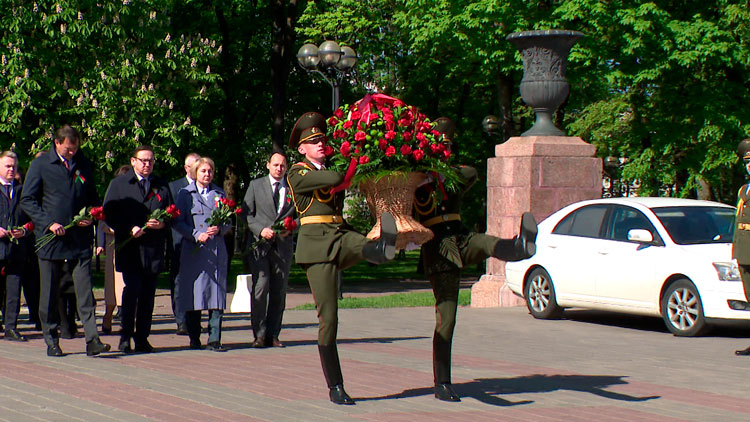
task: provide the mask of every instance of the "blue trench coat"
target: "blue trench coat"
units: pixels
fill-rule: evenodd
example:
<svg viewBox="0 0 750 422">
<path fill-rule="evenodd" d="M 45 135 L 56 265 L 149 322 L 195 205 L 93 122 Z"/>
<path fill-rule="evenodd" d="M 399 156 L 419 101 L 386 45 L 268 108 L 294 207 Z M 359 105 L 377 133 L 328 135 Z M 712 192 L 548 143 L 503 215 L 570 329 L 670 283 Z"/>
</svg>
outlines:
<svg viewBox="0 0 750 422">
<path fill-rule="evenodd" d="M 222 225 L 220 234 L 202 244 L 197 241 L 199 235 L 208 229 L 206 221 L 216 207 L 216 199 L 225 197 L 225 193 L 216 185 L 210 183 L 206 200 L 200 195 L 195 181 L 179 191 L 176 203 L 181 215 L 175 220 L 173 227 L 183 236 L 181 249 L 180 266 L 176 281 L 179 293 L 177 300 L 177 307 L 180 312 L 193 310 L 226 309 L 228 256 L 223 236 L 230 230 L 230 225 Z"/>
</svg>

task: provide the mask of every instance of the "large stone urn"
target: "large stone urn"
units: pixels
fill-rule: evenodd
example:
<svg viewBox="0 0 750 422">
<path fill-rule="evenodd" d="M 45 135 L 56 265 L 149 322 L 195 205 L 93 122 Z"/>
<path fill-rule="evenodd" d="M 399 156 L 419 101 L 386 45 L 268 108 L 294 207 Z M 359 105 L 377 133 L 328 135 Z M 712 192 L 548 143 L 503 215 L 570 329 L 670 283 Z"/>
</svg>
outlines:
<svg viewBox="0 0 750 422">
<path fill-rule="evenodd" d="M 505 38 L 518 48 L 522 55 L 524 70 L 523 78 L 520 84 L 520 90 L 523 101 L 534 109 L 536 117 L 535 124 L 520 136 L 565 136 L 565 132 L 556 127 L 553 122 L 553 114 L 559 105 L 563 103 L 569 94 L 569 85 L 565 77 L 567 60 L 570 49 L 584 34 L 576 31 L 562 30 L 536 30 L 517 32 L 509 35 Z"/>
</svg>

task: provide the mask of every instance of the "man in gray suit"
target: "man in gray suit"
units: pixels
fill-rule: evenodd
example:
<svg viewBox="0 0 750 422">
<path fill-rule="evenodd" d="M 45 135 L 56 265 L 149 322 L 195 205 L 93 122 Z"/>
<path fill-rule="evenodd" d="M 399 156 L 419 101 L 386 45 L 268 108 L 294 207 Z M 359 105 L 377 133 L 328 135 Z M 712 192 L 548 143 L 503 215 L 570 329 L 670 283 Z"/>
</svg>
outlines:
<svg viewBox="0 0 750 422">
<path fill-rule="evenodd" d="M 250 240 L 251 244 L 261 239 L 265 239 L 258 247 L 248 252 L 252 270 L 252 292 L 251 320 L 255 339 L 252 346 L 258 348 L 269 347 L 284 347 L 279 338 L 285 304 L 286 291 L 293 252 L 293 240 L 290 232 L 276 233 L 273 228 L 274 224 L 290 216 L 295 217 L 295 209 L 291 201 L 290 191 L 284 176 L 288 167 L 285 155 L 280 152 L 273 152 L 269 158 L 266 165 L 270 175 L 252 180 L 245 195 L 243 207 L 246 211 L 246 218 L 251 233 Z"/>
<path fill-rule="evenodd" d="M 177 335 L 187 335 L 187 328 L 184 314 L 178 311 L 176 305 L 179 294 L 176 284 L 176 277 L 179 271 L 180 263 L 181 245 L 182 235 L 172 227 L 171 233 L 172 239 L 170 251 L 171 255 L 170 276 L 171 300 L 173 312 L 175 316 L 175 321 L 177 325 Z M 187 155 L 184 161 L 185 176 L 173 181 L 169 183 L 169 189 L 173 199 L 176 202 L 180 190 L 186 187 L 194 181 L 190 178 L 190 169 L 194 162 L 200 158 L 199 154 L 192 152 Z"/>
</svg>

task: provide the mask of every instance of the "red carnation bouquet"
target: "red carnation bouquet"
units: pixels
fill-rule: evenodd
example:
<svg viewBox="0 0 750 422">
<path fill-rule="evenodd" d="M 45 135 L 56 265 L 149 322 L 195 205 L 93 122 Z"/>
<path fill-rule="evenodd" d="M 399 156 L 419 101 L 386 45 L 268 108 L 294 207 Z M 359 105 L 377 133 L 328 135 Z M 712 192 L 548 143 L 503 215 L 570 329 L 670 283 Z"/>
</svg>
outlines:
<svg viewBox="0 0 750 422">
<path fill-rule="evenodd" d="M 223 224 L 227 224 L 230 220 L 232 215 L 238 215 L 242 213 L 242 208 L 238 206 L 234 200 L 226 198 L 222 198 L 216 197 L 215 207 L 208 219 L 206 221 L 206 226 L 219 226 Z"/>
<path fill-rule="evenodd" d="M 297 228 L 297 223 L 292 216 L 288 216 L 281 220 L 277 221 L 272 227 L 272 229 L 276 235 L 280 235 L 285 233 L 289 233 L 293 231 Z M 265 238 L 261 237 L 250 246 L 253 249 L 268 241 Z"/>
<path fill-rule="evenodd" d="M 176 205 L 172 204 L 165 209 L 161 209 L 159 208 L 152 211 L 148 216 L 146 221 L 153 219 L 164 223 L 165 222 L 175 219 L 180 216 L 180 212 Z M 120 249 L 130 242 L 134 238 L 131 236 L 119 244 L 118 244 L 116 249 Z M 144 231 L 149 228 L 145 225 L 140 229 Z"/>
<path fill-rule="evenodd" d="M 24 224 L 25 225 L 12 227 L 11 226 L 10 231 L 24 230 L 24 235 L 33 231 L 35 227 L 33 222 L 30 221 Z M 13 243 L 18 244 L 19 242 L 19 238 L 16 238 L 11 235 L 8 240 Z"/>
<path fill-rule="evenodd" d="M 103 207 L 99 206 L 95 207 L 83 207 L 76 216 L 74 216 L 71 222 L 63 227 L 66 230 L 78 225 L 82 221 L 87 220 L 96 221 L 100 221 L 104 219 L 104 214 Z M 53 240 L 57 236 L 53 233 L 49 232 L 38 238 L 35 244 L 35 252 L 37 252 Z"/>
<path fill-rule="evenodd" d="M 431 121 L 415 107 L 404 103 L 399 99 L 380 94 L 369 94 L 362 99 L 350 105 L 345 105 L 335 110 L 334 115 L 327 120 L 328 128 L 329 146 L 326 152 L 329 158 L 330 167 L 339 171 L 346 171 L 345 181 L 337 190 L 347 187 L 352 181 L 357 182 L 370 177 L 380 178 L 396 171 L 409 172 L 417 171 L 426 172 L 435 171 L 444 175 L 450 184 L 457 179 L 456 171 L 447 164 L 452 155 L 448 143 L 444 141 L 442 134 L 434 129 L 436 124 Z"/>
</svg>

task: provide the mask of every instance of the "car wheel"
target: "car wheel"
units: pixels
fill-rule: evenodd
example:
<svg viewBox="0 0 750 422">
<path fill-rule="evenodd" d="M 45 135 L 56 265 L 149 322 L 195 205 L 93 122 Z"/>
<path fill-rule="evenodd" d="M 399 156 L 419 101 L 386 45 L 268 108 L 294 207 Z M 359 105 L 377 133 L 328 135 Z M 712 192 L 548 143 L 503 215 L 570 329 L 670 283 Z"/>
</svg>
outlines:
<svg viewBox="0 0 750 422">
<path fill-rule="evenodd" d="M 702 304 L 696 288 L 693 283 L 686 279 L 680 279 L 670 285 L 666 291 L 661 301 L 661 313 L 664 321 L 670 332 L 677 336 L 699 336 L 706 328 L 706 321 L 703 312 Z"/>
<path fill-rule="evenodd" d="M 554 287 L 551 279 L 547 271 L 542 268 L 535 268 L 529 275 L 526 281 L 524 294 L 526 305 L 533 317 L 540 319 L 549 319 L 561 317 L 562 309 L 557 305 Z"/>
</svg>

